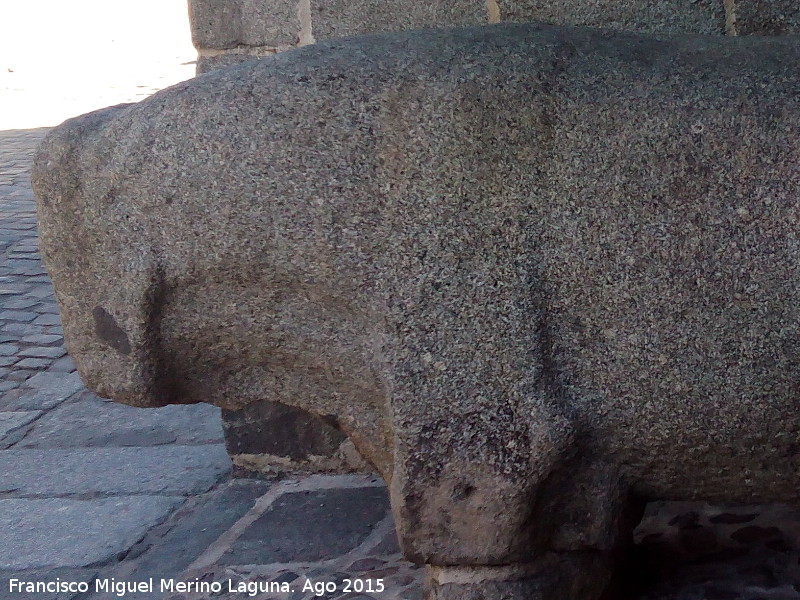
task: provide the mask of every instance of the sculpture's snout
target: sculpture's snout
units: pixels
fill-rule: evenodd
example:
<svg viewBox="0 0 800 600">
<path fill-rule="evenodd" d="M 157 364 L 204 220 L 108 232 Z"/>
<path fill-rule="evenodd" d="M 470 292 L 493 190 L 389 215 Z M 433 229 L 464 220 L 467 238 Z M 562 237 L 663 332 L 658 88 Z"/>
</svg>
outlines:
<svg viewBox="0 0 800 600">
<path fill-rule="evenodd" d="M 114 229 L 115 236 L 110 235 L 106 225 L 121 215 L 113 200 L 115 182 L 111 172 L 113 166 L 103 161 L 103 147 L 111 143 L 107 124 L 125 110 L 125 106 L 109 108 L 69 120 L 46 137 L 35 155 L 31 181 L 38 199 L 38 214 L 42 257 L 51 275 L 59 303 L 66 344 L 84 381 L 95 393 L 134 405 L 155 406 L 175 401 L 166 394 L 158 381 L 158 361 L 147 345 L 153 334 L 153 297 L 159 278 L 158 264 L 145 234 L 133 239 L 124 235 L 125 229 Z M 121 248 L 134 249 L 135 260 L 122 258 Z M 97 153 L 97 159 L 86 161 L 86 155 Z M 98 190 L 103 200 L 97 201 Z M 70 244 L 69 253 L 63 246 Z"/>
</svg>

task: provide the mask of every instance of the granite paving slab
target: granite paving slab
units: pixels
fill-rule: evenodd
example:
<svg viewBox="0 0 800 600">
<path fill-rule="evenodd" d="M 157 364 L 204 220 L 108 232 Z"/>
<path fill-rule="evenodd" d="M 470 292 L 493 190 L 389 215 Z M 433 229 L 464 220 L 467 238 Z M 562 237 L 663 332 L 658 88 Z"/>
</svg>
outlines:
<svg viewBox="0 0 800 600">
<path fill-rule="evenodd" d="M 5 474 L 0 481 L 0 493 L 14 493 L 17 497 L 72 496 L 146 494 L 185 495 L 205 492 L 230 471 L 231 463 L 223 445 L 217 444 L 185 446 L 172 444 L 168 446 L 35 449 L 10 449 L 0 453 L 0 472 Z"/>
<path fill-rule="evenodd" d="M 1 449 L 8 435 L 29 423 L 41 414 L 41 411 L 6 411 L 0 413 L 0 447 Z"/>
<path fill-rule="evenodd" d="M 59 447 L 144 446 L 170 444 L 195 444 L 222 443 L 224 439 L 219 409 L 210 405 L 175 405 L 154 409 L 142 409 L 105 401 L 87 391 L 55 408 L 36 423 L 26 436 L 16 447 L 54 448 Z"/>
<path fill-rule="evenodd" d="M 106 561 L 125 552 L 145 535 L 148 529 L 164 520 L 184 498 L 161 496 L 130 496 L 87 500 L 61 498 L 0 500 L 0 569 L 32 569 L 50 567 L 85 567 Z"/>
<path fill-rule="evenodd" d="M 221 589 L 168 594 L 163 597 L 172 600 L 240 600 L 244 597 L 266 600 L 310 600 L 314 598 L 336 598 L 382 600 L 419 600 L 422 596 L 423 570 L 403 559 L 397 545 L 393 519 L 389 511 L 387 490 L 380 480 L 367 476 L 327 476 L 315 475 L 294 481 L 286 480 L 275 485 L 255 503 L 254 507 L 222 536 L 182 574 L 180 581 L 201 581 L 219 584 Z"/>
<path fill-rule="evenodd" d="M 83 384 L 77 372 L 63 373 L 38 372 L 33 374 L 12 394 L 8 393 L 0 396 L 0 410 L 47 410 L 62 402 L 71 395 L 84 388 Z"/>
</svg>

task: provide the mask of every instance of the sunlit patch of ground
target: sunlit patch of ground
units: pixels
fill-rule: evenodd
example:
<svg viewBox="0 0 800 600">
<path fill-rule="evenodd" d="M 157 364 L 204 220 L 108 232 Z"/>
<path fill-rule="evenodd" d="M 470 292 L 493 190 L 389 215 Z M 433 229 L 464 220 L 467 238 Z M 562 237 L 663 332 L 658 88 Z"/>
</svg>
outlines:
<svg viewBox="0 0 800 600">
<path fill-rule="evenodd" d="M 32 1 L 10 0 L 0 3 L 0 130 L 30 128 L 55 125 L 70 117 L 115 104 L 138 101 L 157 91 L 194 76 L 196 53 L 191 43 L 186 0 L 137 0 L 133 3 L 104 0 L 36 0 Z"/>
</svg>

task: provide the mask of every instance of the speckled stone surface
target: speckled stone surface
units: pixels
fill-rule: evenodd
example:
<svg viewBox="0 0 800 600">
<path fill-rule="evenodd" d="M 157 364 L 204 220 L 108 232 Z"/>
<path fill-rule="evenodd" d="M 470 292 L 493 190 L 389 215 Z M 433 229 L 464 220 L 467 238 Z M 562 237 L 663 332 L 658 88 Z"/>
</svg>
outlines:
<svg viewBox="0 0 800 600">
<path fill-rule="evenodd" d="M 218 69 L 225 68 L 261 58 L 252 54 L 246 53 L 232 53 L 230 54 L 221 54 L 210 56 L 198 55 L 196 71 L 198 75 Z"/>
<path fill-rule="evenodd" d="M 748 502 L 797 500 L 796 410 L 794 390 L 798 372 L 797 146 L 800 46 L 795 39 L 654 38 L 603 31 L 537 26 L 507 26 L 381 36 L 323 44 L 198 78 L 132 106 L 109 109 L 68 122 L 48 137 L 35 159 L 34 182 L 40 205 L 42 250 L 63 310 L 65 336 L 81 374 L 98 393 L 137 405 L 206 401 L 233 408 L 267 397 L 332 416 L 391 483 L 392 504 L 405 554 L 414 561 L 468 569 L 452 581 L 470 586 L 489 564 L 513 564 L 516 579 L 538 572 L 552 551 L 561 565 L 578 564 L 591 551 L 601 564 L 628 539 L 643 499 L 699 499 Z"/>
<path fill-rule="evenodd" d="M 800 4 L 792 0 L 734 0 L 735 10 L 736 30 L 739 35 L 760 35 L 764 36 L 795 35 L 800 34 Z"/>
<path fill-rule="evenodd" d="M 381 0 L 329 0 L 323 1 L 311 0 L 311 15 L 313 35 L 317 40 L 390 31 L 401 31 L 413 29 L 478 25 L 486 24 L 489 19 L 485 0 L 432 0 L 428 2 L 416 2 L 412 0 L 403 0 L 388 2 Z"/>
<path fill-rule="evenodd" d="M 223 2 L 216 0 L 190 0 L 188 4 L 192 38 L 195 48 L 229 49 L 244 45 L 251 46 L 285 46 L 297 44 L 301 26 L 298 15 L 297 0 L 227 0 Z"/>
<path fill-rule="evenodd" d="M 725 33 L 725 8 L 723 0 L 624 0 L 561 0 L 554 2 L 547 0 L 497 0 L 501 22 L 545 22 L 551 24 L 599 27 L 622 31 L 658 34 L 700 34 L 721 35 Z"/>
</svg>

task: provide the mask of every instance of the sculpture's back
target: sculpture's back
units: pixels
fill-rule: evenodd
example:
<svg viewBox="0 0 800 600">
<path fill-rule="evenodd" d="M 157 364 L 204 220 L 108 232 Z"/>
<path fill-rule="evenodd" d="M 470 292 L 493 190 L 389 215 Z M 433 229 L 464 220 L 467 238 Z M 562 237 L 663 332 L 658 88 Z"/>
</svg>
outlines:
<svg viewBox="0 0 800 600">
<path fill-rule="evenodd" d="M 798 147 L 800 50 L 793 40 L 656 39 L 588 30 L 522 26 L 405 34 L 329 43 L 202 77 L 132 106 L 111 109 L 67 123 L 48 138 L 37 156 L 34 178 L 40 205 L 42 248 L 61 304 L 67 342 L 81 373 L 99 393 L 138 405 L 207 401 L 232 408 L 267 397 L 333 416 L 389 480 L 403 551 L 412 559 L 437 566 L 429 597 L 591 598 L 603 589 L 614 552 L 625 544 L 644 498 L 701 498 L 745 501 L 797 499 L 795 446 L 800 425 L 793 394 L 797 377 Z"/>
</svg>

